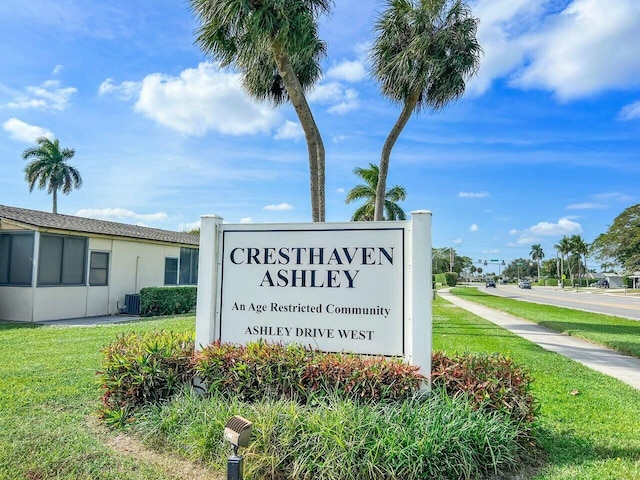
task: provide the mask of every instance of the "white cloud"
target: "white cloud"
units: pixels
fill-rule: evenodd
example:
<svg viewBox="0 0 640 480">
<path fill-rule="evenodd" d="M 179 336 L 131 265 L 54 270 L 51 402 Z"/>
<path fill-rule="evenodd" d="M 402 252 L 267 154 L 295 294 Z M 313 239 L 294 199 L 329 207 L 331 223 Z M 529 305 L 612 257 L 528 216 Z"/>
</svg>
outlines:
<svg viewBox="0 0 640 480">
<path fill-rule="evenodd" d="M 262 209 L 269 211 L 286 211 L 293 210 L 294 208 L 295 207 L 287 203 L 280 203 L 282 204 L 272 205 L 267 205 Z"/>
<path fill-rule="evenodd" d="M 590 202 L 585 202 L 583 203 L 577 203 L 568 205 L 566 208 L 572 210 L 582 210 L 597 209 L 601 209 L 605 207 L 602 204 Z"/>
<path fill-rule="evenodd" d="M 348 135 L 340 134 L 332 137 L 332 141 L 335 143 L 340 143 L 348 139 L 349 137 Z"/>
<path fill-rule="evenodd" d="M 476 232 L 480 230 L 479 226 L 476 224 L 472 224 L 469 229 L 469 231 L 474 232 Z"/>
<path fill-rule="evenodd" d="M 197 221 L 184 223 L 180 223 L 178 226 L 178 231 L 185 231 L 187 232 L 193 230 L 197 228 L 198 230 L 201 226 L 201 222 L 202 221 L 198 220 Z"/>
<path fill-rule="evenodd" d="M 452 242 L 455 244 L 462 244 L 463 240 L 459 238 L 455 240 Z"/>
<path fill-rule="evenodd" d="M 56 75 L 60 73 L 61 73 L 64 68 L 64 66 L 59 64 L 55 66 L 52 72 L 52 74 Z"/>
<path fill-rule="evenodd" d="M 9 108 L 18 109 L 36 109 L 62 111 L 68 106 L 71 97 L 78 89 L 71 87 L 62 88 L 59 81 L 55 80 L 49 80 L 38 86 L 29 86 L 22 92 L 14 92 L 14 97 L 12 101 L 8 102 L 5 106 Z"/>
<path fill-rule="evenodd" d="M 611 2 L 600 0 L 575 0 L 562 2 L 546 0 L 477 0 L 473 6 L 474 14 L 479 17 L 478 38 L 484 52 L 478 76 L 470 81 L 468 91 L 472 94 L 481 94 L 490 88 L 492 81 L 499 78 L 508 78 L 512 87 L 527 89 L 544 89 L 552 92 L 561 100 L 565 101 L 588 96 L 610 89 L 622 89 L 640 85 L 640 23 L 640 3 L 636 0 L 618 0 Z"/>
<path fill-rule="evenodd" d="M 541 222 L 529 228 L 522 231 L 513 229 L 508 233 L 511 235 L 520 235 L 516 243 L 518 245 L 524 245 L 538 241 L 543 237 L 548 236 L 559 236 L 579 234 L 583 232 L 581 224 L 574 221 L 568 217 L 558 219 L 558 223 L 545 222 Z"/>
<path fill-rule="evenodd" d="M 347 87 L 336 81 L 317 85 L 308 95 L 308 100 L 310 103 L 327 104 L 331 105 L 327 112 L 341 115 L 346 113 L 359 107 L 359 95 L 357 91 Z"/>
<path fill-rule="evenodd" d="M 609 89 L 620 89 L 640 84 L 640 3 L 636 0 L 618 0 L 614 2 L 599 0 L 574 0 L 559 14 L 547 18 L 543 28 L 527 37 L 526 42 L 531 60 L 512 80 L 513 85 L 523 88 L 540 88 L 552 91 L 563 101 L 584 97 Z"/>
<path fill-rule="evenodd" d="M 299 122 L 294 122 L 287 120 L 277 131 L 274 137 L 277 140 L 286 140 L 291 139 L 296 140 L 304 138 L 304 131 L 301 126 Z"/>
<path fill-rule="evenodd" d="M 341 194 L 345 193 L 345 188 L 340 187 L 336 189 L 336 192 Z"/>
<path fill-rule="evenodd" d="M 635 198 L 624 193 L 616 192 L 608 192 L 606 193 L 596 194 L 591 197 L 599 201 L 613 201 L 622 203 L 626 203 L 631 201 Z"/>
<path fill-rule="evenodd" d="M 328 69 L 326 74 L 327 78 L 352 82 L 358 82 L 362 80 L 366 77 L 366 70 L 362 61 L 351 61 L 345 60 Z"/>
<path fill-rule="evenodd" d="M 243 217 L 240 219 L 240 223 L 243 224 L 248 224 L 253 223 L 253 221 L 252 217 Z"/>
<path fill-rule="evenodd" d="M 481 198 L 485 198 L 489 197 L 489 193 L 485 191 L 479 192 L 462 192 L 462 191 L 457 194 L 458 199 L 459 198 L 471 198 L 476 199 Z"/>
<path fill-rule="evenodd" d="M 139 95 L 142 87 L 142 82 L 125 81 L 118 85 L 114 84 L 112 78 L 108 78 L 100 84 L 98 91 L 100 96 L 109 95 L 113 95 L 122 100 L 130 100 Z"/>
<path fill-rule="evenodd" d="M 147 214 L 140 214 L 133 211 L 121 208 L 105 208 L 103 209 L 81 209 L 76 212 L 77 216 L 104 220 L 129 223 L 129 221 L 142 222 L 159 222 L 168 220 L 169 218 L 166 213 L 162 212 Z M 140 225 L 145 225 L 141 223 L 136 223 Z"/>
<path fill-rule="evenodd" d="M 45 128 L 28 124 L 16 118 L 11 118 L 3 123 L 3 129 L 10 133 L 10 138 L 20 141 L 31 143 L 35 142 L 36 138 L 45 137 L 51 139 L 55 138 L 52 132 Z"/>
<path fill-rule="evenodd" d="M 619 120 L 627 121 L 636 119 L 640 119 L 640 100 L 630 104 L 623 107 L 618 115 Z"/>
<path fill-rule="evenodd" d="M 149 75 L 143 79 L 139 98 L 135 105 L 135 110 L 169 128 L 188 135 L 205 135 L 209 130 L 228 135 L 247 135 L 270 132 L 281 120 L 280 116 L 269 104 L 252 101 L 242 92 L 240 75 L 223 71 L 210 63 L 200 63 L 198 67 L 184 70 L 178 78 L 156 73 Z"/>
</svg>

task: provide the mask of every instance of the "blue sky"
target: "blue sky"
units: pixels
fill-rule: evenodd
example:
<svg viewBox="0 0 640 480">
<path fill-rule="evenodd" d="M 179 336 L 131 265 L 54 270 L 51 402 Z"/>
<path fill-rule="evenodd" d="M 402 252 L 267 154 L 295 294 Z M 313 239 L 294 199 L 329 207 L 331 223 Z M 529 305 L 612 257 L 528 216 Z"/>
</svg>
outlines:
<svg viewBox="0 0 640 480">
<path fill-rule="evenodd" d="M 63 146 L 77 150 L 71 164 L 79 169 L 85 182 L 81 189 L 59 199 L 59 212 L 168 229 L 190 229 L 203 214 L 218 214 L 228 222 L 310 222 L 306 146 L 293 109 L 256 103 L 242 94 L 236 72 L 221 69 L 194 46 L 195 21 L 185 1 L 149 0 L 96 2 L 92 0 L 3 0 L 0 4 L 0 25 L 4 38 L 0 50 L 0 204 L 50 211 L 52 198 L 43 191 L 28 192 L 21 153 L 41 135 L 56 136 Z M 529 255 L 531 244 L 541 243 L 548 259 L 554 256 L 553 245 L 564 235 L 580 234 L 589 243 L 624 209 L 640 201 L 640 2 L 636 0 L 481 0 L 469 2 L 481 22 L 478 34 L 484 53 L 480 72 L 470 83 L 464 98 L 436 114 L 424 113 L 412 118 L 392 153 L 388 184 L 406 187 L 405 211 L 427 209 L 433 212 L 433 239 L 435 247 L 451 247 L 473 259 L 511 259 Z M 366 59 L 374 21 L 383 3 L 338 0 L 331 15 L 322 21 L 321 35 L 329 47 L 322 80 L 308 96 L 327 149 L 327 221 L 348 221 L 356 206 L 344 204 L 345 193 L 358 182 L 351 170 L 379 161 L 380 149 L 400 110 L 379 95 L 376 83 L 370 78 Z"/>
</svg>

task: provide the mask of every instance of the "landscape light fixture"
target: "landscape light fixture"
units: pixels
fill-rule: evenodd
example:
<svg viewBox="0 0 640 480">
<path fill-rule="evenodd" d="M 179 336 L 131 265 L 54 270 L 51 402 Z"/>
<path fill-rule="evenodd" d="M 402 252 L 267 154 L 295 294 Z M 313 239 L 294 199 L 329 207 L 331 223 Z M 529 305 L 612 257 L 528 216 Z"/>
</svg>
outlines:
<svg viewBox="0 0 640 480">
<path fill-rule="evenodd" d="M 223 437 L 232 445 L 233 453 L 228 459 L 227 466 L 227 480 L 243 480 L 243 457 L 237 454 L 239 447 L 247 447 L 250 441 L 253 423 L 243 417 L 236 415 L 228 420 L 225 426 Z"/>
</svg>

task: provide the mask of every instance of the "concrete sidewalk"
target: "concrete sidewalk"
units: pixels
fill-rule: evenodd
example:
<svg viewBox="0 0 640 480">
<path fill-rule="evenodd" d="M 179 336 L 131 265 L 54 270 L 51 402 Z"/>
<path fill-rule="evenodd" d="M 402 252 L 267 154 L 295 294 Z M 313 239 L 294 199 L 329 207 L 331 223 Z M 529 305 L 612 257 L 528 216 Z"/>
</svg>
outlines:
<svg viewBox="0 0 640 480">
<path fill-rule="evenodd" d="M 451 303 L 514 333 L 538 345 L 547 350 L 555 352 L 579 362 L 592 369 L 618 379 L 635 388 L 640 390 L 640 359 L 620 354 L 609 349 L 556 332 L 529 321 L 461 298 L 452 294 L 447 290 L 439 290 L 438 294 Z"/>
</svg>

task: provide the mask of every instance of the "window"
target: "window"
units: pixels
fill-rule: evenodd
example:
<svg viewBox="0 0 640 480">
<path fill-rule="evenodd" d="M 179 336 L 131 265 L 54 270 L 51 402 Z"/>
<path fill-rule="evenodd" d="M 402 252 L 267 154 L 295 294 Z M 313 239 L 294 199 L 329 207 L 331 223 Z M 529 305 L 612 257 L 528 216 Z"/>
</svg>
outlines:
<svg viewBox="0 0 640 480">
<path fill-rule="evenodd" d="M 0 285 L 31 286 L 32 282 L 33 257 L 34 243 L 34 234 L 30 232 L 28 233 L 18 233 L 0 234 Z"/>
<path fill-rule="evenodd" d="M 178 281 L 178 258 L 174 258 L 167 257 L 165 260 L 165 274 L 164 285 L 177 285 Z"/>
<path fill-rule="evenodd" d="M 40 241 L 40 249 L 38 273 L 38 285 L 83 285 L 85 282 L 85 278 L 87 243 L 86 238 L 67 236 L 43 234 Z"/>
<path fill-rule="evenodd" d="M 100 252 L 92 251 L 90 258 L 89 285 L 94 286 L 104 286 L 108 285 L 108 278 L 109 256 L 109 252 Z"/>
<path fill-rule="evenodd" d="M 182 285 L 193 285 L 197 284 L 198 270 L 198 250 L 190 248 L 180 248 L 180 268 L 179 283 Z"/>
</svg>

